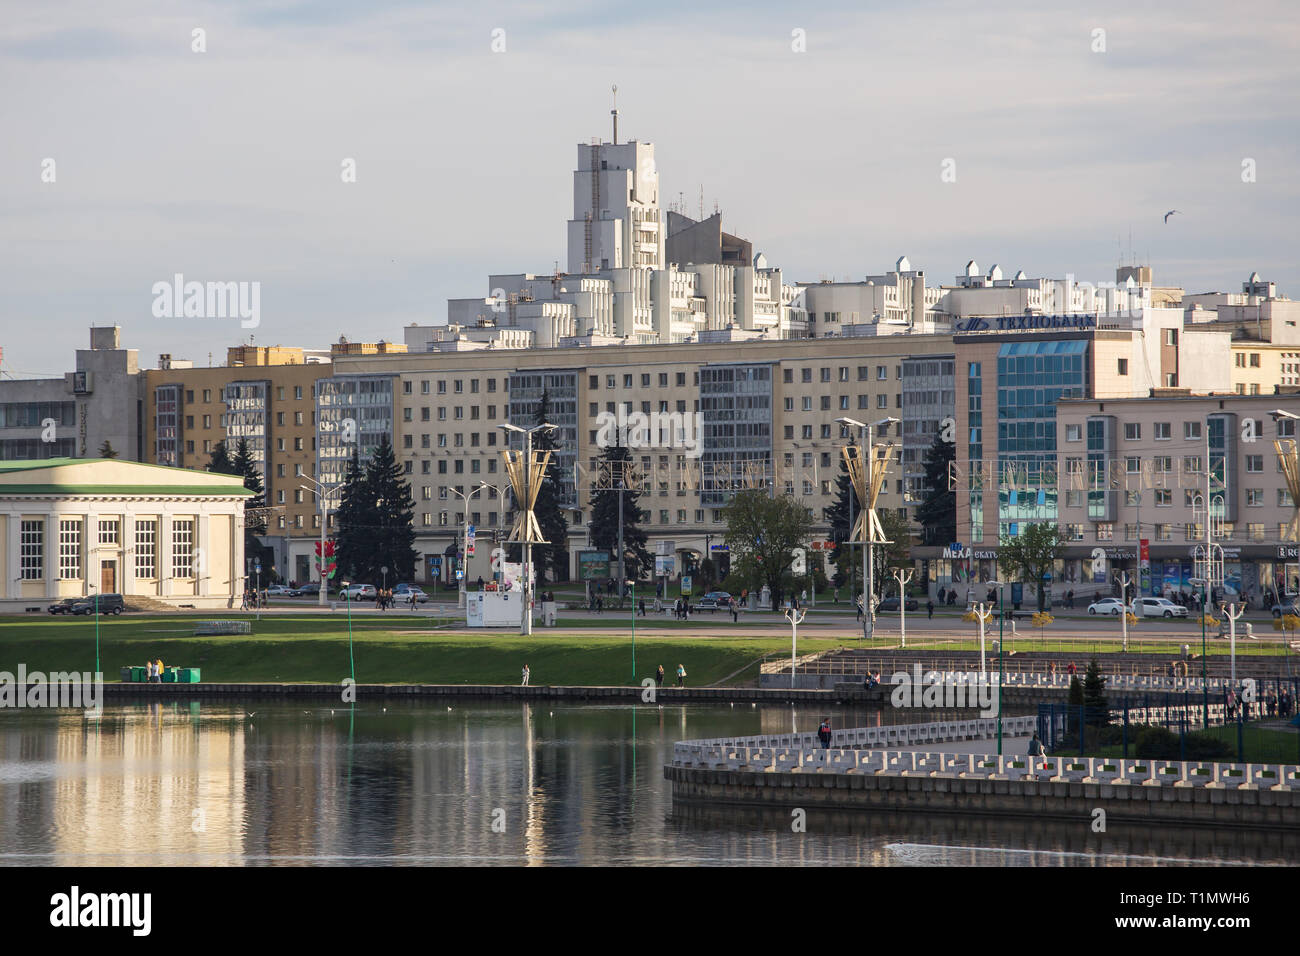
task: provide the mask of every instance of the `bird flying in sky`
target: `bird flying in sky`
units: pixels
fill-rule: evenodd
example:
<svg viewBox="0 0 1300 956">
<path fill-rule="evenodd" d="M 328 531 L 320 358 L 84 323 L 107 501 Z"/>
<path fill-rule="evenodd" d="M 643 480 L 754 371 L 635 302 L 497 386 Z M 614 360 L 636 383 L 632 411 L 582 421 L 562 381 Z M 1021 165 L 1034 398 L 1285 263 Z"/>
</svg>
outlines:
<svg viewBox="0 0 1300 956">
<path fill-rule="evenodd" d="M 1171 210 L 1164 214 L 1164 221 L 1166 225 L 1170 217 L 1175 214 L 1181 212 L 1175 209 Z"/>
</svg>

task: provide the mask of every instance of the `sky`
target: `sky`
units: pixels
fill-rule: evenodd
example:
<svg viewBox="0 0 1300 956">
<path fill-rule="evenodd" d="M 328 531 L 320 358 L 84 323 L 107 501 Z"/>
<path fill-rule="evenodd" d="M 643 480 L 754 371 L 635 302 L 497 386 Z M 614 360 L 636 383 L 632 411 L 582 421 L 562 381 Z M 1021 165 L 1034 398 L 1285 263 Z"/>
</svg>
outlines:
<svg viewBox="0 0 1300 956">
<path fill-rule="evenodd" d="M 500 3 L 125 0 L 8 4 L 0 28 L 0 375 L 61 376 L 95 325 L 117 325 L 146 368 L 162 353 L 220 365 L 230 344 L 326 346 L 337 339 L 402 341 L 403 326 L 445 322 L 447 298 L 488 295 L 488 273 L 549 272 L 564 261 L 578 143 L 609 137 L 610 86 L 617 83 L 621 138 L 654 142 L 663 205 L 682 196 L 688 214 L 721 208 L 726 230 L 750 240 L 793 282 L 887 272 L 903 254 L 934 283 L 952 283 L 969 259 L 1028 275 L 1111 281 L 1120 258 L 1152 265 L 1156 284 L 1235 292 L 1253 270 L 1300 299 L 1300 5 L 1288 2 L 1006 3 L 912 2 L 688 4 Z M 260 321 L 155 315 L 155 282 L 259 282 Z"/>
</svg>

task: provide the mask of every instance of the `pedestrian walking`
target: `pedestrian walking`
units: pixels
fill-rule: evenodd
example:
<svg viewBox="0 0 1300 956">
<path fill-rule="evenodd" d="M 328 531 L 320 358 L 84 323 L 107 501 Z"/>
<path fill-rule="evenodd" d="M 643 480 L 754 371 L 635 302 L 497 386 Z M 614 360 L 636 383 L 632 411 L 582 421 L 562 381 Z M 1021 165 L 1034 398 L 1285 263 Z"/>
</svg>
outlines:
<svg viewBox="0 0 1300 956">
<path fill-rule="evenodd" d="M 1076 675 L 1077 671 L 1077 667 L 1074 661 L 1072 659 L 1066 668 L 1068 676 L 1072 678 Z"/>
<path fill-rule="evenodd" d="M 640 598 L 638 606 L 639 614 L 643 619 L 646 615 L 646 607 L 645 603 L 644 598 Z"/>
<path fill-rule="evenodd" d="M 821 742 L 823 749 L 829 749 L 829 745 L 832 736 L 830 726 L 829 716 L 822 720 L 817 733 L 818 737 Z"/>
<path fill-rule="evenodd" d="M 676 671 L 677 677 L 677 685 L 679 688 L 684 687 L 687 674 L 683 665 L 679 663 Z"/>
<path fill-rule="evenodd" d="M 735 599 L 730 599 L 730 609 L 733 619 L 733 623 L 738 623 L 738 615 L 739 607 Z"/>
<path fill-rule="evenodd" d="M 522 677 L 521 686 L 529 686 L 530 672 L 529 666 L 525 663 L 522 670 Z"/>
<path fill-rule="evenodd" d="M 926 604 L 927 614 L 927 619 L 932 619 L 933 616 L 934 606 L 933 600 L 928 599 Z"/>
<path fill-rule="evenodd" d="M 657 668 L 656 673 L 656 687 L 660 687 L 664 686 L 665 678 L 665 672 L 661 663 Z"/>
</svg>

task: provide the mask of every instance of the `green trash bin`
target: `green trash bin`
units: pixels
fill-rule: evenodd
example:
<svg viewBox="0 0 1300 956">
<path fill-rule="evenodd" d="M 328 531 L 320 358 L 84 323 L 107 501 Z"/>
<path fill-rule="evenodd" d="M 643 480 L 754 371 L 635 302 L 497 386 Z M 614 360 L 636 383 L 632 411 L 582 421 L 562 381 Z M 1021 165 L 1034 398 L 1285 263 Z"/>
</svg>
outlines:
<svg viewBox="0 0 1300 956">
<path fill-rule="evenodd" d="M 132 668 L 129 666 L 120 666 L 119 679 L 123 683 L 132 681 Z"/>
<path fill-rule="evenodd" d="M 179 683 L 198 683 L 200 680 L 200 668 L 179 668 Z"/>
<path fill-rule="evenodd" d="M 129 680 L 132 682 L 146 682 L 146 668 L 142 666 L 134 666 L 130 668 L 131 675 Z"/>
<path fill-rule="evenodd" d="M 177 675 L 177 668 L 173 667 L 165 667 L 162 677 L 162 683 L 174 683 L 178 682 Z"/>
</svg>

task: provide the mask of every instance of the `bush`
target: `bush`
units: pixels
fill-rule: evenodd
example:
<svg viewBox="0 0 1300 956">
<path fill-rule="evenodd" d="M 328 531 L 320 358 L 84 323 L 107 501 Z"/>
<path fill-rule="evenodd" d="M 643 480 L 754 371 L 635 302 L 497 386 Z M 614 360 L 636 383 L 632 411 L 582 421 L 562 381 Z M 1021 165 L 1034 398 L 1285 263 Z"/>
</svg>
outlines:
<svg viewBox="0 0 1300 956">
<path fill-rule="evenodd" d="M 1164 760 L 1178 760 L 1183 758 L 1179 735 L 1158 726 L 1140 726 L 1136 728 L 1134 752 L 1138 758 Z M 1235 757 L 1236 750 L 1230 743 L 1201 732 L 1193 732 L 1186 735 L 1186 760 L 1209 760 Z"/>
</svg>

